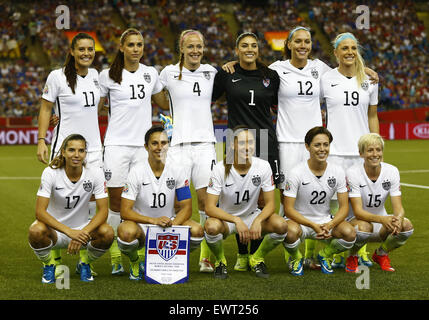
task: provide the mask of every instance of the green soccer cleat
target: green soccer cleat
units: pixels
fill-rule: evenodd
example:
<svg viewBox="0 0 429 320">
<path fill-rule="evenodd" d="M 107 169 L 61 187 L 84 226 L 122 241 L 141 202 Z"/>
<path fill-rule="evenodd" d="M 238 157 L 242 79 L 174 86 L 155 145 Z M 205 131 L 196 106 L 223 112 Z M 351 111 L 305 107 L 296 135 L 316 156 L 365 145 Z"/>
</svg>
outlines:
<svg viewBox="0 0 429 320">
<path fill-rule="evenodd" d="M 237 259 L 236 263 L 234 267 L 234 270 L 242 272 L 247 271 L 250 269 L 249 262 L 249 255 L 247 254 L 237 254 Z"/>
</svg>

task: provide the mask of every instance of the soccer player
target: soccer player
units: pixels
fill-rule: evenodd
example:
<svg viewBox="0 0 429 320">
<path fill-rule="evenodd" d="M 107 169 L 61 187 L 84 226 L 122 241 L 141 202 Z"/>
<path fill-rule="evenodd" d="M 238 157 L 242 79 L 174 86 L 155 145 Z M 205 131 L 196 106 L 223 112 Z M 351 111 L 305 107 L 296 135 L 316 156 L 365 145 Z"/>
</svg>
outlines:
<svg viewBox="0 0 429 320">
<path fill-rule="evenodd" d="M 173 121 L 173 129 L 168 156 L 174 162 L 183 164 L 187 170 L 197 193 L 200 223 L 203 227 L 207 218 L 204 207 L 207 186 L 212 168 L 216 161 L 216 154 L 214 144 L 216 140 L 214 134 L 213 121 L 211 111 L 211 102 L 214 80 L 217 70 L 209 64 L 201 64 L 204 48 L 204 37 L 198 30 L 185 30 L 180 34 L 178 46 L 180 53 L 179 63 L 167 66 L 160 72 L 160 81 L 168 92 L 170 100 L 170 111 Z M 200 272 L 214 272 L 209 259 L 211 253 L 204 240 L 201 245 L 200 258 Z"/>
<path fill-rule="evenodd" d="M 87 143 L 84 137 L 78 134 L 72 134 L 64 139 L 58 155 L 54 158 L 43 172 L 40 187 L 37 193 L 36 210 L 36 221 L 29 227 L 29 243 L 34 252 L 44 265 L 42 283 L 55 283 L 55 272 L 56 266 L 54 258 L 50 252 L 54 249 L 67 249 L 68 254 L 77 254 L 83 246 L 87 248 L 81 256 L 81 261 L 78 265 L 81 280 L 87 282 L 94 281 L 91 273 L 90 264 L 104 254 L 112 243 L 114 234 L 112 228 L 106 222 L 108 210 L 108 197 L 102 168 L 86 168 L 85 164 L 87 153 Z M 90 220 L 88 219 L 89 213 L 89 203 L 92 193 L 96 196 L 97 214 Z"/>
<path fill-rule="evenodd" d="M 78 33 L 73 39 L 63 68 L 54 70 L 49 74 L 43 91 L 38 120 L 38 140 L 37 153 L 38 161 L 48 164 L 48 149 L 46 143 L 46 137 L 53 107 L 59 121 L 53 132 L 50 160 L 60 153 L 60 147 L 67 136 L 73 133 L 78 133 L 85 137 L 88 144 L 86 163 L 88 167 L 103 167 L 101 140 L 98 121 L 98 110 L 100 98 L 99 77 L 97 70 L 90 67 L 95 57 L 95 41 L 91 36 L 85 33 Z M 94 196 L 89 205 L 91 219 L 95 213 L 96 205 Z M 61 254 L 59 249 L 52 252 L 57 264 L 61 264 Z"/>
<path fill-rule="evenodd" d="M 352 33 L 342 33 L 337 36 L 333 42 L 335 56 L 338 62 L 338 67 L 322 75 L 321 84 L 322 95 L 325 99 L 327 108 L 327 128 L 331 131 L 334 138 L 329 158 L 330 162 L 338 164 L 346 171 L 348 168 L 357 163 L 362 163 L 357 147 L 357 143 L 360 137 L 364 134 L 372 132 L 379 133 L 379 125 L 377 113 L 378 93 L 378 84 L 371 83 L 364 71 L 365 65 L 359 51 L 359 43 Z M 366 255 L 366 251 L 364 248 L 360 253 L 362 261 L 365 265 L 371 266 L 372 263 Z"/>
<path fill-rule="evenodd" d="M 162 86 L 159 80 L 158 73 L 155 68 L 139 63 L 143 55 L 144 41 L 142 34 L 134 28 L 129 28 L 123 32 L 120 38 L 119 49 L 111 66 L 100 73 L 101 100 L 103 104 L 108 97 L 109 104 L 109 120 L 104 142 L 104 171 L 110 198 L 108 223 L 114 228 L 116 234 L 117 228 L 120 223 L 120 212 L 121 194 L 130 168 L 137 163 L 146 161 L 147 153 L 144 147 L 144 135 L 152 125 L 152 108 L 151 99 L 153 98 L 156 103 L 163 104 L 168 108 L 168 103 L 162 91 Z M 112 271 L 112 275 L 121 275 L 124 271 L 122 266 L 121 253 L 117 246 L 116 239 L 110 249 Z"/>
<path fill-rule="evenodd" d="M 356 233 L 353 227 L 345 221 L 348 211 L 348 197 L 344 170 L 339 166 L 327 161 L 330 150 L 330 146 L 333 139 L 331 134 L 326 128 L 319 126 L 309 130 L 305 137 L 305 144 L 310 156 L 308 160 L 300 163 L 291 170 L 287 177 L 284 194 L 285 215 L 288 219 L 288 233 L 284 242 L 284 246 L 292 258 L 292 267 L 291 274 L 297 276 L 303 276 L 303 257 L 299 250 L 299 245 L 302 240 L 307 238 L 325 240 L 330 243 L 319 252 L 317 257 L 321 266 L 322 273 L 333 274 L 331 263 L 333 255 L 347 250 L 353 247 L 356 239 Z M 339 208 L 337 214 L 332 218 L 330 210 L 330 200 L 336 192 L 338 196 Z"/>
<path fill-rule="evenodd" d="M 238 126 L 233 131 L 232 137 L 227 138 L 227 154 L 224 161 L 218 162 L 213 170 L 207 191 L 206 210 L 209 217 L 205 225 L 205 237 L 209 246 L 216 258 L 215 278 L 223 279 L 227 278 L 227 264 L 223 249 L 223 239 L 233 233 L 239 234 L 239 242 L 246 244 L 251 240 L 261 239 L 267 233 L 256 252 L 249 257 L 249 264 L 258 277 L 267 278 L 269 277 L 264 261 L 264 257 L 279 244 L 284 240 L 287 232 L 287 222 L 275 213 L 275 203 L 274 182 L 270 164 L 264 160 L 253 156 L 256 144 L 255 135 L 251 132 L 256 130 L 248 129 L 243 126 Z M 265 203 L 262 212 L 258 207 L 258 198 L 261 193 Z"/>
<path fill-rule="evenodd" d="M 276 110 L 279 84 L 279 75 L 258 61 L 259 54 L 258 39 L 254 33 L 243 33 L 237 37 L 235 51 L 238 58 L 238 63 L 235 67 L 235 73 L 231 74 L 220 69 L 214 81 L 213 100 L 216 100 L 225 93 L 228 107 L 228 128 L 232 129 L 239 125 L 244 125 L 251 129 L 256 129 L 256 156 L 269 161 L 273 174 L 276 186 L 280 184 L 284 178 L 279 166 L 278 144 L 270 110 Z M 234 269 L 238 271 L 248 271 L 249 263 L 248 245 L 241 244 L 237 235 L 236 239 L 238 247 L 237 261 Z M 254 254 L 261 240 L 252 239 L 250 247 L 250 254 Z M 260 203 L 262 207 L 262 197 Z"/>
<path fill-rule="evenodd" d="M 190 251 L 199 248 L 204 235 L 202 226 L 191 219 L 192 211 L 192 201 L 187 173 L 180 164 L 165 159 L 168 148 L 168 138 L 162 126 L 152 126 L 145 135 L 145 147 L 148 153 L 148 159 L 142 163 L 139 163 L 131 168 L 128 178 L 122 193 L 121 208 L 121 217 L 123 221 L 118 228 L 118 243 L 120 250 L 130 258 L 130 272 L 129 279 L 138 281 L 142 279 L 144 272 L 144 265 L 139 256 L 137 251 L 144 246 L 147 229 L 146 223 L 167 227 L 174 225 L 186 225 L 191 227 Z M 177 199 L 180 209 L 176 214 L 174 205 Z"/>
<path fill-rule="evenodd" d="M 346 173 L 348 184 L 351 207 L 349 213 L 350 222 L 357 230 L 356 244 L 350 252 L 346 265 L 346 272 L 358 272 L 358 259 L 356 251 L 368 241 L 377 242 L 382 242 L 380 247 L 376 249 L 372 257 L 373 261 L 379 264 L 382 270 L 392 272 L 396 270 L 391 266 L 388 253 L 405 244 L 407 240 L 413 233 L 413 226 L 409 219 L 405 218 L 405 211 L 402 205 L 400 185 L 400 177 L 398 169 L 393 165 L 383 162 L 384 141 L 380 135 L 375 133 L 370 133 L 362 136 L 358 142 L 359 153 L 364 160 L 363 164 L 356 164 L 348 169 Z M 384 205 L 390 194 L 393 215 L 388 215 Z"/>
</svg>

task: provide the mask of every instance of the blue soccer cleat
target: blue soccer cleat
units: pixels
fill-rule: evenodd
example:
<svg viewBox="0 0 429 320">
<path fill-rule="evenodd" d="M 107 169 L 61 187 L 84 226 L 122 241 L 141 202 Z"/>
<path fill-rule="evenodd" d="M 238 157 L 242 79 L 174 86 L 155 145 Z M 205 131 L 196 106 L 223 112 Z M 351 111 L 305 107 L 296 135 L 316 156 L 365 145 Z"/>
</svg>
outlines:
<svg viewBox="0 0 429 320">
<path fill-rule="evenodd" d="M 42 283 L 47 284 L 52 284 L 56 282 L 55 275 L 55 273 L 56 265 L 54 264 L 50 265 L 45 265 L 43 268 L 43 270 Z"/>
<path fill-rule="evenodd" d="M 112 265 L 112 269 L 111 274 L 116 276 L 124 274 L 124 270 L 122 265 L 120 263 L 116 263 Z"/>
<path fill-rule="evenodd" d="M 317 258 L 319 262 L 321 267 L 321 271 L 325 274 L 333 274 L 333 272 L 332 268 L 331 263 L 328 258 L 326 258 L 318 254 Z"/>
<path fill-rule="evenodd" d="M 140 264 L 142 263 L 140 262 L 131 262 L 130 265 L 130 270 L 129 279 L 135 281 L 139 281 L 143 279 L 143 273 Z"/>
<path fill-rule="evenodd" d="M 91 282 L 95 280 L 94 279 L 92 275 L 90 265 L 82 262 L 80 264 L 79 262 L 80 277 L 81 281 L 87 282 Z"/>
<path fill-rule="evenodd" d="M 295 276 L 302 276 L 304 273 L 304 259 L 302 258 L 300 259 L 292 260 L 291 263 L 291 274 Z"/>
<path fill-rule="evenodd" d="M 364 265 L 368 267 L 372 267 L 373 265 L 373 264 L 369 257 L 367 252 L 365 252 L 361 255 L 359 255 L 359 257 L 358 261 L 359 265 Z"/>
<path fill-rule="evenodd" d="M 334 269 L 344 269 L 346 266 L 344 257 L 340 255 L 336 255 L 334 259 L 331 264 L 331 267 Z"/>
</svg>

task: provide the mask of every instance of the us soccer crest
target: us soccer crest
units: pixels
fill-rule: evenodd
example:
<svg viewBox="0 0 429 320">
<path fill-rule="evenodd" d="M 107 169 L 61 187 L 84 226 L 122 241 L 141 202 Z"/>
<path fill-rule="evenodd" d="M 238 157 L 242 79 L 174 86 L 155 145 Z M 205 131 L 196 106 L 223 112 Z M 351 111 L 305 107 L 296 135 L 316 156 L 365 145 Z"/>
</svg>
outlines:
<svg viewBox="0 0 429 320">
<path fill-rule="evenodd" d="M 99 84 L 98 80 L 94 79 L 93 78 L 94 84 L 97 88 L 99 88 Z"/>
<path fill-rule="evenodd" d="M 266 88 L 267 87 L 270 85 L 270 79 L 268 78 L 264 79 L 263 80 L 263 84 Z"/>
<path fill-rule="evenodd" d="M 83 189 L 87 192 L 91 192 L 92 190 L 92 182 L 88 180 L 89 181 L 84 181 L 83 184 Z"/>
<path fill-rule="evenodd" d="M 260 176 L 254 176 L 253 175 L 252 180 L 253 185 L 257 187 L 258 186 L 261 184 L 261 180 Z"/>
<path fill-rule="evenodd" d="M 330 188 L 334 188 L 336 184 L 336 178 L 334 177 L 329 177 L 327 181 L 328 185 Z"/>
<path fill-rule="evenodd" d="M 318 79 L 319 75 L 317 70 L 314 68 L 312 69 L 311 70 L 311 74 L 313 78 Z"/>
<path fill-rule="evenodd" d="M 203 71 L 203 76 L 204 74 L 205 79 L 210 80 L 211 76 L 210 77 L 210 72 L 206 71 Z"/>
<path fill-rule="evenodd" d="M 108 182 L 111 178 L 112 176 L 112 174 L 111 170 L 105 170 L 104 173 L 105 178 Z"/>
<path fill-rule="evenodd" d="M 383 181 L 382 184 L 383 189 L 386 191 L 390 190 L 391 186 L 391 182 L 389 181 Z"/>
<path fill-rule="evenodd" d="M 151 81 L 151 77 L 149 73 L 144 73 L 143 78 L 144 76 L 144 80 L 148 83 L 152 82 Z"/>
<path fill-rule="evenodd" d="M 363 81 L 365 82 L 362 82 L 361 86 L 363 90 L 367 91 L 369 86 L 367 81 Z"/>
<path fill-rule="evenodd" d="M 175 180 L 172 178 L 167 178 L 166 185 L 170 190 L 171 188 L 171 190 L 175 188 Z"/>
<path fill-rule="evenodd" d="M 168 233 L 162 234 L 157 234 L 156 241 L 156 249 L 158 253 L 166 262 L 175 256 L 178 250 L 179 246 L 180 236 L 179 234 Z"/>
</svg>

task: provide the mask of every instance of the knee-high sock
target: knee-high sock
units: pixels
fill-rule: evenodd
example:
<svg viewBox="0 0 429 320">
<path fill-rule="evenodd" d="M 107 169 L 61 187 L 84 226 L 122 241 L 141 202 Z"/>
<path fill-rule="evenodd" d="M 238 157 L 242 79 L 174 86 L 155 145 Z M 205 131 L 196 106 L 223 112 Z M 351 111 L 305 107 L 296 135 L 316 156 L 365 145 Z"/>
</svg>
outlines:
<svg viewBox="0 0 429 320">
<path fill-rule="evenodd" d="M 29 244 L 32 249 L 39 260 L 41 260 L 44 265 L 50 265 L 55 264 L 55 261 L 51 254 L 53 245 L 52 240 L 49 245 L 47 247 L 43 248 L 34 248 Z"/>
<path fill-rule="evenodd" d="M 107 222 L 113 229 L 115 233 L 115 238 L 109 250 L 111 259 L 111 264 L 118 263 L 120 263 L 121 257 L 121 252 L 119 248 L 118 249 L 117 236 L 117 229 L 121 221 L 120 214 L 119 212 L 111 211 L 113 210 L 109 209 Z"/>
<path fill-rule="evenodd" d="M 218 266 L 219 262 L 223 262 L 226 266 L 226 259 L 224 255 L 223 240 L 223 235 L 220 233 L 216 235 L 210 235 L 206 233 L 205 234 L 205 238 L 207 242 L 207 244 L 211 251 L 214 255 L 216 259 L 216 266 L 217 264 Z"/>
<path fill-rule="evenodd" d="M 381 248 L 387 253 L 395 249 L 400 247 L 405 244 L 408 239 L 413 233 L 414 229 L 410 230 L 401 232 L 395 235 L 389 234 L 385 241 L 382 243 Z"/>
<path fill-rule="evenodd" d="M 301 241 L 299 238 L 293 243 L 288 244 L 290 243 L 283 242 L 283 245 L 285 249 L 293 260 L 301 259 L 302 257 L 302 255 L 299 250 L 299 246 L 301 242 Z"/>
<path fill-rule="evenodd" d="M 210 250 L 207 244 L 205 239 L 203 238 L 202 242 L 200 244 L 200 261 L 203 259 L 207 258 L 208 260 L 210 257 Z M 200 220 L 200 224 L 203 228 L 206 220 L 207 220 L 207 216 L 205 212 L 206 211 L 199 210 Z"/>
<path fill-rule="evenodd" d="M 331 257 L 335 254 L 337 254 L 341 252 L 343 252 L 352 248 L 355 242 L 355 238 L 353 241 L 349 242 L 342 239 L 333 239 L 328 246 L 327 246 L 322 250 L 318 253 L 322 256 L 325 257 Z"/>
<path fill-rule="evenodd" d="M 123 253 L 129 258 L 131 262 L 136 262 L 139 258 L 138 253 L 139 245 L 139 241 L 140 240 L 136 239 L 130 242 L 126 242 L 122 240 L 118 237 L 118 239 L 117 237 L 118 247 L 122 253 Z"/>
<path fill-rule="evenodd" d="M 102 256 L 107 250 L 108 249 L 103 249 L 94 247 L 90 241 L 87 245 L 87 250 L 85 250 L 86 254 L 86 260 L 85 262 L 83 258 L 82 261 L 83 262 L 90 264 Z"/>
<path fill-rule="evenodd" d="M 204 239 L 204 237 L 190 237 L 190 241 L 189 245 L 190 251 L 191 252 L 200 247 L 201 243 Z"/>
<path fill-rule="evenodd" d="M 357 252 L 365 246 L 371 234 L 370 232 L 366 232 L 357 230 L 356 233 L 356 240 L 354 245 L 350 250 L 350 255 L 356 255 Z"/>
<path fill-rule="evenodd" d="M 248 244 L 244 244 L 240 242 L 239 235 L 240 234 L 235 234 L 236 241 L 238 250 L 238 253 L 242 255 L 248 254 Z"/>
<path fill-rule="evenodd" d="M 270 233 L 264 237 L 259 247 L 253 255 L 253 260 L 259 260 L 264 259 L 265 256 L 271 251 L 276 248 L 279 244 L 283 242 L 287 234 L 288 233 L 280 234 L 274 233 Z"/>
<path fill-rule="evenodd" d="M 311 258 L 313 257 L 316 244 L 316 241 L 318 240 L 309 239 L 305 239 L 305 248 L 304 257 L 307 258 Z"/>
</svg>

